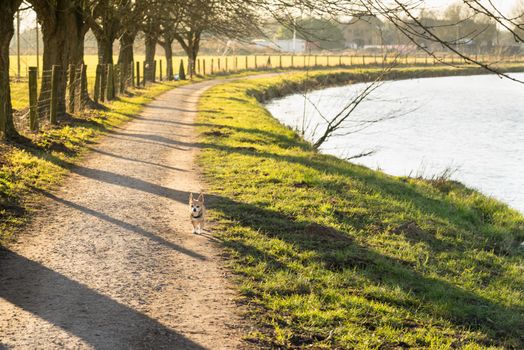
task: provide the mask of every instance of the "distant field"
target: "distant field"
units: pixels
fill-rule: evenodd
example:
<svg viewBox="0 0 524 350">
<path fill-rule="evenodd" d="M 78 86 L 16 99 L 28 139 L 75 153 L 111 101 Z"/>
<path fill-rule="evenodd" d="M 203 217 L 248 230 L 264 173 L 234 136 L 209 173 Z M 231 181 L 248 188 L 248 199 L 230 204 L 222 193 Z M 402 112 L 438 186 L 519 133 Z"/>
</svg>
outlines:
<svg viewBox="0 0 524 350">
<path fill-rule="evenodd" d="M 225 72 L 271 68 L 282 68 L 329 67 L 382 64 L 384 62 L 394 62 L 395 58 L 391 56 L 385 58 L 379 55 L 328 56 L 324 55 L 298 55 L 294 56 L 286 55 L 264 55 L 256 56 L 199 56 L 200 65 L 197 65 L 197 73 L 207 75 Z M 28 104 L 27 72 L 30 66 L 36 66 L 36 55 L 21 56 L 21 78 L 17 83 L 13 78 L 12 89 L 12 99 L 13 107 L 18 110 L 26 108 Z M 406 65 L 418 65 L 439 63 L 433 58 L 426 56 L 402 56 L 397 59 L 398 63 Z M 87 66 L 88 86 L 91 92 L 99 56 L 93 55 L 86 55 L 84 60 Z M 166 67 L 166 61 L 164 56 L 156 56 L 158 62 L 156 75 L 160 77 L 160 65 L 162 65 L 162 76 L 165 77 Z M 187 69 L 187 56 L 175 56 L 173 60 L 174 72 L 178 73 L 181 60 L 183 60 Z M 14 79 L 17 75 L 17 61 L 15 56 L 11 56 L 11 67 L 10 74 Z M 458 57 L 442 56 L 441 60 L 447 63 L 464 63 Z M 483 61 L 497 62 L 501 58 L 484 56 L 477 58 Z M 521 59 L 513 56 L 503 59 L 507 62 L 514 62 Z M 135 55 L 136 62 L 144 62 L 144 55 Z M 116 55 L 113 62 L 117 62 L 118 57 Z M 42 65 L 40 56 L 40 67 Z"/>
<path fill-rule="evenodd" d="M 204 65 L 205 67 L 205 74 L 210 74 L 229 71 L 233 71 L 262 68 L 285 68 L 296 67 L 298 68 L 320 66 L 357 65 L 365 64 L 369 65 L 377 63 L 381 61 L 382 57 L 376 56 L 275 56 L 199 56 L 200 66 L 196 66 L 199 70 L 198 74 L 204 74 Z M 13 81 L 11 86 L 12 88 L 12 99 L 13 107 L 18 110 L 26 108 L 28 104 L 28 86 L 27 82 L 28 68 L 37 65 L 36 55 L 21 57 L 21 77 L 20 81 Z M 88 84 L 89 89 L 92 89 L 98 60 L 98 56 L 94 55 L 86 55 L 84 59 L 87 66 Z M 173 58 L 173 66 L 176 75 L 178 73 L 181 60 L 187 65 L 187 57 L 183 56 L 177 56 Z M 165 76 L 166 68 L 166 61 L 164 56 L 157 56 L 157 76 L 160 76 L 160 62 L 162 62 L 162 75 Z M 12 77 L 17 77 L 17 61 L 15 56 L 11 56 L 11 68 L 10 73 Z M 409 57 L 408 61 L 410 64 L 426 62 L 421 58 Z M 143 62 L 145 57 L 142 54 L 135 56 L 136 62 Z M 114 62 L 117 62 L 118 57 L 114 56 Z M 42 59 L 40 56 L 40 68 L 42 65 Z"/>
<path fill-rule="evenodd" d="M 383 57 L 380 55 L 367 54 L 369 55 L 347 55 L 343 56 L 333 55 L 328 56 L 324 55 L 285 55 L 229 56 L 198 56 L 202 64 L 205 59 L 207 72 L 211 72 L 211 63 L 213 63 L 213 72 L 228 70 L 243 69 L 263 68 L 268 66 L 269 58 L 272 67 L 280 67 L 280 57 L 282 57 L 282 68 L 299 67 L 327 66 L 373 64 L 382 63 Z M 21 77 L 28 77 L 28 68 L 32 66 L 37 66 L 37 60 L 35 55 L 23 55 L 21 58 L 20 73 Z M 429 64 L 434 62 L 434 58 L 425 56 L 403 56 L 399 58 L 399 62 L 403 64 Z M 94 55 L 86 55 L 84 60 L 88 68 L 88 76 L 94 76 L 98 60 L 98 56 Z M 16 78 L 18 69 L 16 56 L 10 56 L 11 63 L 10 68 L 10 75 Z M 464 61 L 456 57 L 454 58 L 447 56 L 442 56 L 442 60 L 448 63 L 459 63 Z M 181 59 L 187 62 L 187 57 L 183 56 L 174 56 L 173 63 L 177 72 Z M 491 62 L 501 60 L 495 57 L 482 56 L 482 60 Z M 163 62 L 163 68 L 165 72 L 165 56 L 161 55 L 157 55 L 156 59 Z M 144 61 L 144 55 L 135 55 L 135 61 L 141 62 Z M 387 58 L 387 62 L 393 62 L 395 56 L 391 55 Z M 515 57 L 507 57 L 503 61 L 516 61 Z M 114 62 L 117 62 L 118 57 L 114 55 Z M 40 57 L 40 68 L 42 65 L 42 57 Z M 157 69 L 161 68 L 159 63 Z"/>
</svg>

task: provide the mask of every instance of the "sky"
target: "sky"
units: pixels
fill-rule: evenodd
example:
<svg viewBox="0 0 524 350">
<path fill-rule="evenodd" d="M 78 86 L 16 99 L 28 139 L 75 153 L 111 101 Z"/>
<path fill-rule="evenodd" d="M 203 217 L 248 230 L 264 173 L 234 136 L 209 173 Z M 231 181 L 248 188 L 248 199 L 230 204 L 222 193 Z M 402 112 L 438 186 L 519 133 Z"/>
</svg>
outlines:
<svg viewBox="0 0 524 350">
<path fill-rule="evenodd" d="M 492 0 L 492 3 L 500 10 L 505 14 L 510 13 L 515 5 L 516 1 L 514 0 Z M 440 9 L 445 8 L 450 5 L 457 2 L 457 0 L 424 0 L 428 7 L 433 7 L 436 9 Z"/>
<path fill-rule="evenodd" d="M 441 10 L 452 4 L 457 2 L 457 0 L 423 0 L 426 5 L 428 9 Z M 501 11 L 506 14 L 510 14 L 517 0 L 491 0 L 494 5 Z M 21 28 L 22 31 L 35 26 L 35 17 L 33 13 L 28 13 L 31 11 L 26 11 L 26 18 L 22 21 Z"/>
</svg>

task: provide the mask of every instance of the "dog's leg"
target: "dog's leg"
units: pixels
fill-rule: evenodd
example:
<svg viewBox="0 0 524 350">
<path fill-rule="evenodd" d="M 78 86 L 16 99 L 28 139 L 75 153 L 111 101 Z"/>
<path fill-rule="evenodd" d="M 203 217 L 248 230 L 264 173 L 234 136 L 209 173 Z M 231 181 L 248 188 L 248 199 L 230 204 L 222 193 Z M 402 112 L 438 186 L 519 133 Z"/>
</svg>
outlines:
<svg viewBox="0 0 524 350">
<path fill-rule="evenodd" d="M 200 234 L 202 233 L 202 223 L 199 223 L 198 226 L 198 232 L 197 230 L 198 234 Z"/>
<path fill-rule="evenodd" d="M 196 225 L 194 221 L 192 221 L 193 229 L 193 234 L 196 234 L 197 233 L 197 229 Z"/>
</svg>

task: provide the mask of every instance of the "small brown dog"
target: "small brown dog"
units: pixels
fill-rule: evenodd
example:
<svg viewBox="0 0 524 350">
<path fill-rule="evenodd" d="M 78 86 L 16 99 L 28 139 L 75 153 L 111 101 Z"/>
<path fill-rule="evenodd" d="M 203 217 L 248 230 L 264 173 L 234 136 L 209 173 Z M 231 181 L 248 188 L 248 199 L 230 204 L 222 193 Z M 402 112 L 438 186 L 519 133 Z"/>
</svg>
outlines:
<svg viewBox="0 0 524 350">
<path fill-rule="evenodd" d="M 189 203 L 191 211 L 190 217 L 193 228 L 193 233 L 196 233 L 200 234 L 204 228 L 205 219 L 205 215 L 204 194 L 201 192 L 197 199 L 193 199 L 193 195 L 191 192 L 189 199 Z"/>
</svg>

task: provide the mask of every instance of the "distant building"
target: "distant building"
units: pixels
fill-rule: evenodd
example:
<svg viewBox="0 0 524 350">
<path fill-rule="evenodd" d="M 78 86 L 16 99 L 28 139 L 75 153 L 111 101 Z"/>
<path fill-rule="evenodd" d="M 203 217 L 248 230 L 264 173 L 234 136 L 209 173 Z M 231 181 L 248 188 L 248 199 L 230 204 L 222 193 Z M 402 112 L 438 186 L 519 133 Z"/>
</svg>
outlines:
<svg viewBox="0 0 524 350">
<path fill-rule="evenodd" d="M 305 53 L 308 47 L 308 43 L 306 40 L 300 39 L 296 38 L 298 39 L 289 39 L 277 40 L 276 43 L 279 49 L 279 51 L 286 52 L 299 53 Z"/>
<path fill-rule="evenodd" d="M 280 40 L 272 41 L 261 39 L 257 39 L 252 41 L 252 43 L 258 46 L 278 51 L 292 53 L 304 53 L 310 47 L 310 43 L 305 40 L 297 38 L 296 40 L 291 39 L 284 39 Z"/>
<path fill-rule="evenodd" d="M 350 48 L 354 49 L 358 48 L 375 47 L 383 45 L 382 34 L 384 26 L 383 22 L 375 16 L 365 16 L 360 18 L 352 18 L 349 22 L 342 24 L 342 31 L 344 36 L 346 48 Z"/>
<path fill-rule="evenodd" d="M 275 42 L 270 41 L 265 39 L 256 39 L 251 41 L 251 43 L 255 45 L 260 47 L 267 48 L 274 50 L 278 50 L 278 47 Z"/>
</svg>

